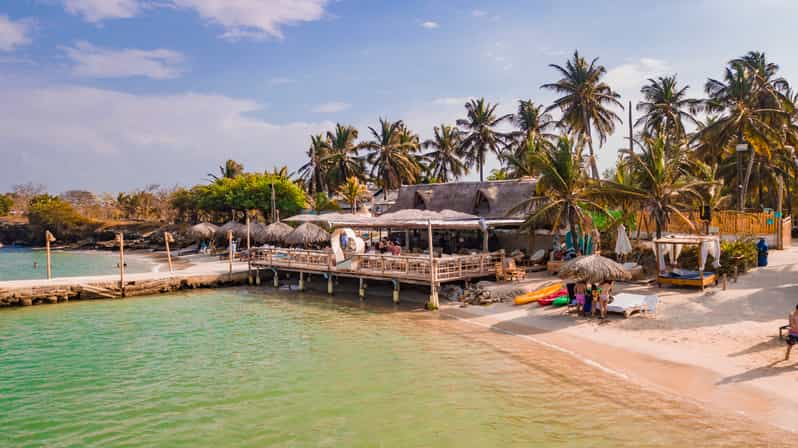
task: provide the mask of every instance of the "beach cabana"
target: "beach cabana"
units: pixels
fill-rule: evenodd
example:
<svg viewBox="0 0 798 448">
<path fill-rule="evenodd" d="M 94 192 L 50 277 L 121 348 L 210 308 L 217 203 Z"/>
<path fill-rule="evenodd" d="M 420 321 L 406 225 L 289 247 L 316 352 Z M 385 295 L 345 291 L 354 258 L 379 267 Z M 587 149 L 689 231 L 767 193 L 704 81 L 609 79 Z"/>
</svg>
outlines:
<svg viewBox="0 0 798 448">
<path fill-rule="evenodd" d="M 720 242 L 718 237 L 713 235 L 675 235 L 654 240 L 655 252 L 658 268 L 657 285 L 667 284 L 679 286 L 688 286 L 699 287 L 703 290 L 707 286 L 717 283 L 718 277 L 715 272 L 705 272 L 705 266 L 708 255 L 713 255 L 714 261 L 712 266 L 716 269 L 720 267 Z M 675 266 L 683 246 L 698 246 L 698 270 L 694 271 L 675 268 L 669 271 L 665 262 L 666 254 L 670 260 L 671 264 Z"/>
<path fill-rule="evenodd" d="M 326 231 L 317 225 L 309 222 L 307 222 L 294 229 L 292 232 L 285 236 L 283 242 L 288 245 L 293 246 L 302 245 L 304 246 L 325 243 L 330 241 L 330 234 Z"/>
<path fill-rule="evenodd" d="M 250 222 L 250 236 L 253 243 L 257 244 L 261 244 L 266 242 L 266 238 L 267 226 L 259 222 Z"/>
</svg>

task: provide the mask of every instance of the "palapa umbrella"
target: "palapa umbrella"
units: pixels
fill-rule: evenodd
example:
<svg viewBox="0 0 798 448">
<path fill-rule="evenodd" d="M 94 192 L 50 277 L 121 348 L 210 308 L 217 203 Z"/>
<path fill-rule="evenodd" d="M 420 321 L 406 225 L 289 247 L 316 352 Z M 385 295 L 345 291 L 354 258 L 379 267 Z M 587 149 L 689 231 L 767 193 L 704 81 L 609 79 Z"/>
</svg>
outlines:
<svg viewBox="0 0 798 448">
<path fill-rule="evenodd" d="M 285 236 L 284 243 L 288 245 L 308 245 L 326 242 L 330 242 L 330 234 L 320 227 L 312 223 L 304 223 Z"/>
<path fill-rule="evenodd" d="M 216 233 L 217 238 L 226 238 L 228 231 L 232 231 L 234 238 L 246 238 L 247 231 L 246 226 L 235 221 L 231 220 L 219 228 Z"/>
<path fill-rule="evenodd" d="M 275 222 L 265 227 L 264 232 L 264 242 L 271 243 L 278 243 L 283 242 L 286 236 L 292 232 L 295 229 L 289 225 L 282 222 Z"/>
<path fill-rule="evenodd" d="M 259 222 L 254 221 L 250 223 L 250 236 L 253 243 L 257 244 L 261 244 L 266 242 L 267 226 Z"/>
<path fill-rule="evenodd" d="M 631 279 L 631 274 L 620 264 L 610 259 L 600 255 L 594 254 L 595 255 L 581 256 L 567 262 L 559 268 L 559 274 L 562 279 L 572 279 L 588 283 L 597 284 L 604 281 L 627 280 Z"/>
<path fill-rule="evenodd" d="M 203 222 L 192 226 L 189 230 L 190 234 L 196 238 L 201 239 L 207 239 L 211 238 L 215 235 L 219 228 L 219 227 L 213 224 L 207 222 Z"/>
</svg>

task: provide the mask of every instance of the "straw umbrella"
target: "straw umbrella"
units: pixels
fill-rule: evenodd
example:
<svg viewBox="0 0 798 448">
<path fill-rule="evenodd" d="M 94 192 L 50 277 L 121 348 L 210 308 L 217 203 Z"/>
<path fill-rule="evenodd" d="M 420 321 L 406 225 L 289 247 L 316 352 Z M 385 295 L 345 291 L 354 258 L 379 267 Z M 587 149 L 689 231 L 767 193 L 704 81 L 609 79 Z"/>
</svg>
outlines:
<svg viewBox="0 0 798 448">
<path fill-rule="evenodd" d="M 319 226 L 309 222 L 301 225 L 285 236 L 284 243 L 288 245 L 311 245 L 330 241 L 330 234 Z"/>
<path fill-rule="evenodd" d="M 193 236 L 198 239 L 209 239 L 213 237 L 217 231 L 218 231 L 219 227 L 213 224 L 207 222 L 203 222 L 193 226 L 189 228 L 189 233 Z"/>
<path fill-rule="evenodd" d="M 267 242 L 267 226 L 259 222 L 250 222 L 250 234 L 252 241 L 256 244 L 262 244 Z"/>
<path fill-rule="evenodd" d="M 559 272 L 560 277 L 564 279 L 572 279 L 593 284 L 597 284 L 604 281 L 627 280 L 631 279 L 631 274 L 620 264 L 608 258 L 598 255 L 590 255 L 588 256 L 581 256 L 567 262 L 560 267 Z"/>
<path fill-rule="evenodd" d="M 264 242 L 271 243 L 279 243 L 284 241 L 284 238 L 294 230 L 291 226 L 282 222 L 275 222 L 265 227 L 264 231 Z"/>
<path fill-rule="evenodd" d="M 219 237 L 226 237 L 228 231 L 232 231 L 234 238 L 245 238 L 247 231 L 246 226 L 240 223 L 231 220 L 217 229 L 216 236 Z"/>
</svg>

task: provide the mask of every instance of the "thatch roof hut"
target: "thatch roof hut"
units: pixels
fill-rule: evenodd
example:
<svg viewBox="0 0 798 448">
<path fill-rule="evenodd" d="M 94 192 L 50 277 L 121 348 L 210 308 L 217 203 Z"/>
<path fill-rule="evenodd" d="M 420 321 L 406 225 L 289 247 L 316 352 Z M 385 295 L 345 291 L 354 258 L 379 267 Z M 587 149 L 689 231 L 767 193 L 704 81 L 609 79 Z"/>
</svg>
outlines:
<svg viewBox="0 0 798 448">
<path fill-rule="evenodd" d="M 231 220 L 217 229 L 216 236 L 218 238 L 226 238 L 228 231 L 233 231 L 233 238 L 246 238 L 247 230 L 246 226 L 235 221 Z"/>
<path fill-rule="evenodd" d="M 531 198 L 539 197 L 541 203 L 545 201 L 545 197 L 540 197 L 536 194 L 536 180 L 529 178 L 501 181 L 469 182 L 455 182 L 439 184 L 425 184 L 401 186 L 396 202 L 388 212 L 410 209 L 440 211 L 448 209 L 458 212 L 476 215 L 489 219 L 525 218 L 527 214 L 520 210 L 510 213 L 518 205 Z"/>
<path fill-rule="evenodd" d="M 207 239 L 211 238 L 215 235 L 219 228 L 219 227 L 213 224 L 207 222 L 203 222 L 193 226 L 189 228 L 189 234 L 194 237 L 198 239 Z"/>
<path fill-rule="evenodd" d="M 563 264 L 559 269 L 559 274 L 562 279 L 572 279 L 589 283 L 596 284 L 604 281 L 627 280 L 631 279 L 631 274 L 620 264 L 610 259 L 597 254 L 592 255 L 578 257 Z"/>
<path fill-rule="evenodd" d="M 270 243 L 279 243 L 283 242 L 286 236 L 292 232 L 295 229 L 289 225 L 282 222 L 276 222 L 264 227 L 264 235 L 263 242 Z"/>
<path fill-rule="evenodd" d="M 322 243 L 330 241 L 330 234 L 320 227 L 312 223 L 307 222 L 301 225 L 285 236 L 283 242 L 288 245 L 309 245 Z"/>
<path fill-rule="evenodd" d="M 250 224 L 250 236 L 252 243 L 257 244 L 261 244 L 266 242 L 266 230 L 267 226 L 261 223 L 253 220 Z"/>
</svg>

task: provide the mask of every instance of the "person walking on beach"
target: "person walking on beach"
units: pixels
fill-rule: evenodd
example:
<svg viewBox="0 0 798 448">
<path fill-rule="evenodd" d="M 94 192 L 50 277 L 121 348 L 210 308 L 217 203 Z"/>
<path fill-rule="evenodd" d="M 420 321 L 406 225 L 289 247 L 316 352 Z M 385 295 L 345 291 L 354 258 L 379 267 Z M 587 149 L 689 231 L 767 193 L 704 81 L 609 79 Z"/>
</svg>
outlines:
<svg viewBox="0 0 798 448">
<path fill-rule="evenodd" d="M 584 312 L 587 290 L 587 285 L 581 281 L 575 284 L 574 293 L 575 297 L 577 314 L 582 315 Z"/>
<path fill-rule="evenodd" d="M 798 305 L 796 305 L 796 309 L 789 315 L 789 327 L 787 339 L 788 346 L 786 351 L 785 360 L 789 360 L 790 354 L 792 348 L 798 341 Z"/>
</svg>

